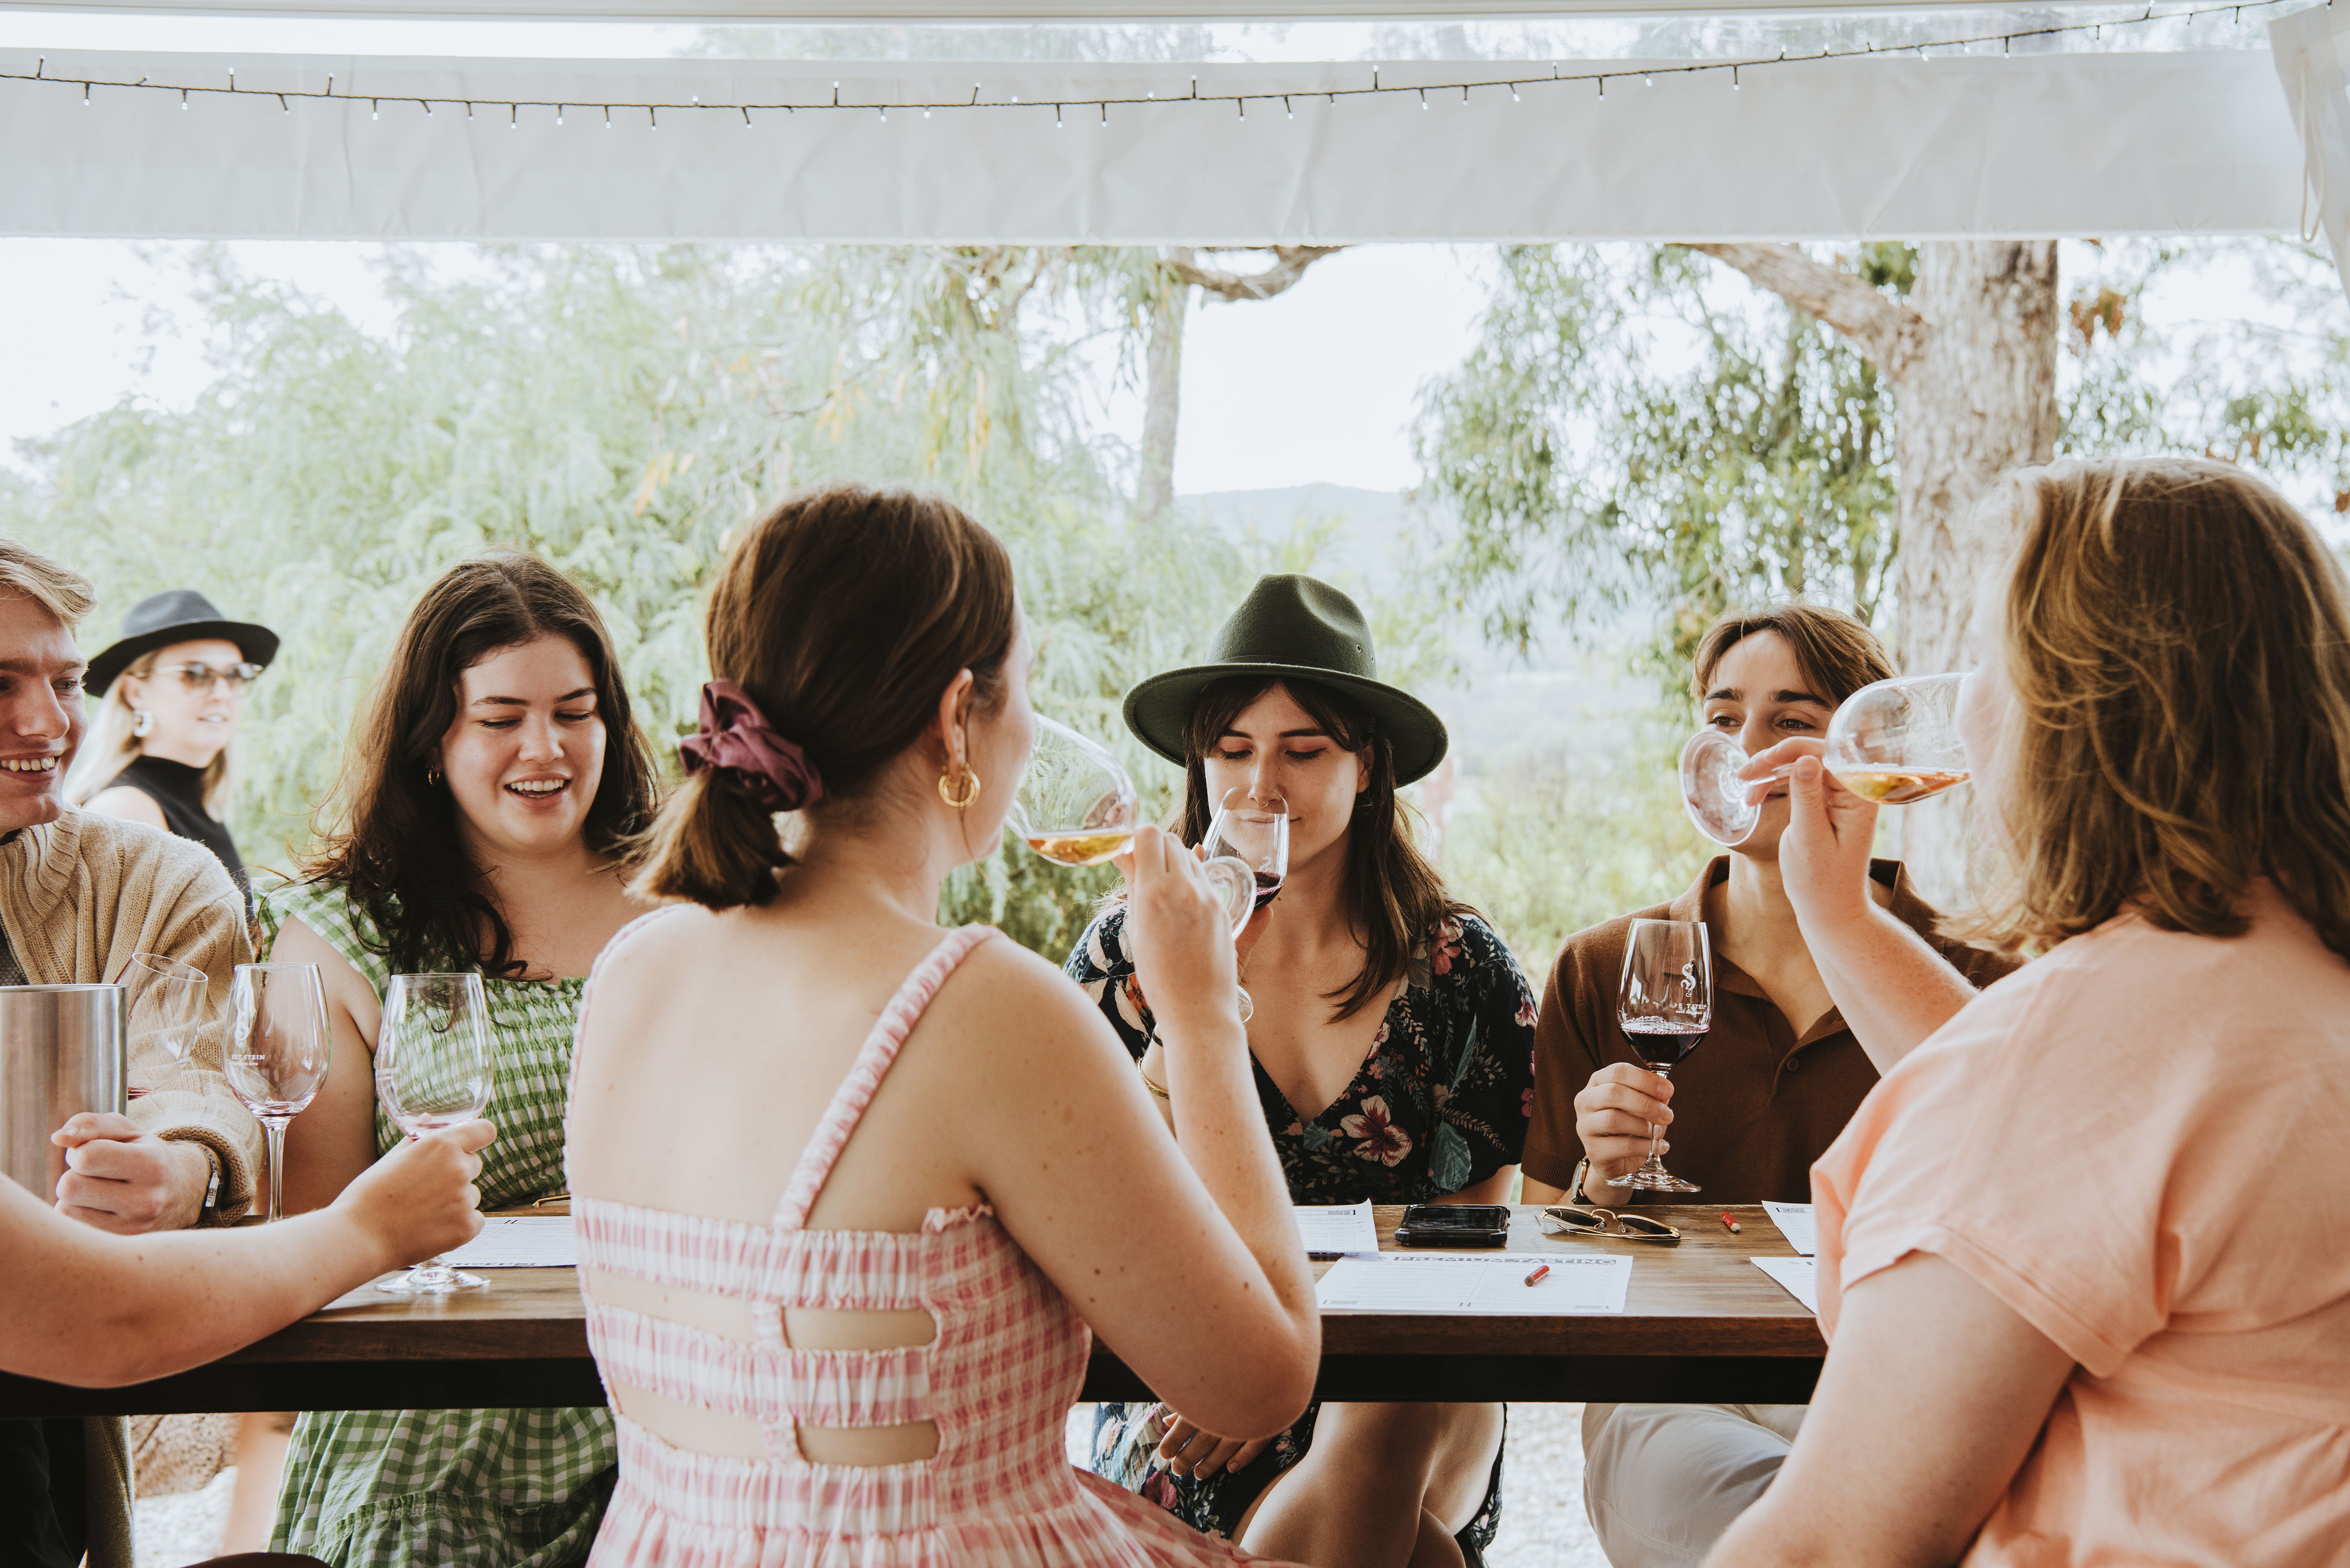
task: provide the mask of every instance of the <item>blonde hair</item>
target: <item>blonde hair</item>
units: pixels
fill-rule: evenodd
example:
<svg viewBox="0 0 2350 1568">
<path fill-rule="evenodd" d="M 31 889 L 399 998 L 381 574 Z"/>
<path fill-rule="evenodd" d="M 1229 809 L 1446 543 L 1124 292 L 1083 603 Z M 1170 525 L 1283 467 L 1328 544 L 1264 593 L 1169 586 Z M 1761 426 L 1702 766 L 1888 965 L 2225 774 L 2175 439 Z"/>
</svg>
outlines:
<svg viewBox="0 0 2350 1568">
<path fill-rule="evenodd" d="M 63 794 L 67 803 L 79 806 L 104 791 L 132 761 L 143 754 L 143 740 L 134 733 L 135 716 L 125 688 L 129 679 L 151 680 L 160 649 L 149 651 L 123 669 L 107 689 L 68 775 Z M 223 817 L 230 803 L 234 742 L 233 738 L 203 769 L 201 794 L 203 810 L 217 819 Z"/>
<path fill-rule="evenodd" d="M 2241 905 L 2253 878 L 2267 877 L 2334 951 L 2350 957 L 2350 583 L 2306 519 L 2271 486 L 2232 465 L 2196 459 L 2152 458 L 2065 462 L 2018 472 L 1985 498 L 1985 507 L 2012 511 L 2022 536 L 1999 605 L 1996 634 L 2015 699 L 2001 742 L 1999 795 L 2010 863 L 2003 884 L 1991 889 L 1975 933 L 2005 945 L 2047 946 L 2092 929 L 2134 901 L 2162 929 L 2232 938 L 2250 927 Z"/>
<path fill-rule="evenodd" d="M 35 600 L 57 618 L 70 633 L 88 616 L 96 600 L 90 582 L 71 568 L 5 536 L 0 536 L 0 593 L 11 593 Z"/>
</svg>

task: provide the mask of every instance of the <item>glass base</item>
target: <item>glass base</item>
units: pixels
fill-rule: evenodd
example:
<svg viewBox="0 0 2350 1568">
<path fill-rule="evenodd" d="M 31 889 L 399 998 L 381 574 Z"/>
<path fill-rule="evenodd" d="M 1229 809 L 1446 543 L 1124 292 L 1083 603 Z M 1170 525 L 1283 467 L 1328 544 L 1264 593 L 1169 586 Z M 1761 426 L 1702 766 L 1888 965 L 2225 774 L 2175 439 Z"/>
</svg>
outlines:
<svg viewBox="0 0 2350 1568">
<path fill-rule="evenodd" d="M 414 1266 L 408 1273 L 379 1282 L 376 1287 L 379 1291 L 394 1293 L 436 1294 L 486 1288 L 488 1282 L 481 1277 L 453 1269 L 436 1261 Z"/>
<path fill-rule="evenodd" d="M 1701 1190 L 1700 1186 L 1672 1175 L 1654 1160 L 1624 1177 L 1608 1179 L 1605 1184 L 1608 1187 L 1643 1191 L 1669 1192 L 1696 1192 Z"/>
</svg>

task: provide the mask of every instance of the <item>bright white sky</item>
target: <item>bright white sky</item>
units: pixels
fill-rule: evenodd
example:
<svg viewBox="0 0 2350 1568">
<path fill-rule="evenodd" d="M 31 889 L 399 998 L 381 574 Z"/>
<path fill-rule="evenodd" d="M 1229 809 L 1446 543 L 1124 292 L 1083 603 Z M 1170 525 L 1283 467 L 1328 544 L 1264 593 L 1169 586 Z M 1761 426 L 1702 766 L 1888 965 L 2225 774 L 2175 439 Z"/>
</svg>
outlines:
<svg viewBox="0 0 2350 1568">
<path fill-rule="evenodd" d="M 1392 492 L 1418 482 L 1406 432 L 1420 384 L 1457 365 L 1469 348 L 1475 313 L 1483 299 L 1481 251 L 1443 246 L 1388 246 L 1350 251 L 1318 264 L 1295 289 L 1274 301 L 1196 308 L 1185 349 L 1182 421 L 1175 478 L 1183 493 L 1325 483 Z M 0 297 L 13 302 L 11 328 L 0 350 L 0 445 L 42 435 L 132 395 L 170 408 L 192 401 L 212 375 L 189 296 L 184 247 L 110 241 L 0 239 Z M 292 283 L 378 333 L 393 322 L 369 262 L 378 247 L 342 242 L 245 242 L 228 247 L 244 271 Z M 1130 441 L 1139 437 L 1139 400 L 1122 396 L 1108 408 L 1113 428 Z"/>
</svg>

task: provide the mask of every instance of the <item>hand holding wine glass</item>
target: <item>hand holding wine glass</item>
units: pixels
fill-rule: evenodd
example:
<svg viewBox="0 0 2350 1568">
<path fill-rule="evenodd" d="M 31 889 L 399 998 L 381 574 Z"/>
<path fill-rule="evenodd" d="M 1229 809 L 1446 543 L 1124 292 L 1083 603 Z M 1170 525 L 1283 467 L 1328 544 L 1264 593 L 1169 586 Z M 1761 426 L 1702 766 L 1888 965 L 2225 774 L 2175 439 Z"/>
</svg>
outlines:
<svg viewBox="0 0 2350 1568">
<path fill-rule="evenodd" d="M 331 1059 L 331 1043 L 322 976 L 315 963 L 253 963 L 234 965 L 231 993 L 231 1037 L 224 1055 L 224 1075 L 233 1091 L 264 1127 L 268 1145 L 271 1191 L 265 1223 L 281 1219 L 285 1132 L 289 1122 L 310 1104 L 326 1080 Z"/>
<path fill-rule="evenodd" d="M 1271 904 L 1285 881 L 1289 855 L 1289 808 L 1284 797 L 1274 794 L 1254 795 L 1248 787 L 1227 790 L 1200 846 L 1209 867 L 1230 867 L 1247 877 L 1248 903 L 1237 911 L 1232 927 L 1236 943 L 1253 916 Z M 1239 993 L 1240 1016 L 1244 1023 L 1253 1016 L 1253 1002 L 1243 987 Z"/>
<path fill-rule="evenodd" d="M 379 1099 L 388 1117 L 412 1139 L 478 1120 L 490 1097 L 493 1083 L 493 1060 L 485 995 L 479 975 L 469 971 L 394 975 L 387 991 L 375 1054 L 375 1082 Z M 484 1287 L 484 1279 L 452 1269 L 435 1254 L 398 1278 L 379 1282 L 378 1289 L 392 1293 L 434 1294 Z"/>
<path fill-rule="evenodd" d="M 1699 1046 L 1711 1028 L 1711 966 L 1709 931 L 1702 922 L 1639 919 L 1631 921 L 1619 987 L 1618 1023 L 1648 1071 L 1669 1080 L 1673 1068 Z M 1658 1127 L 1651 1125 L 1648 1159 L 1638 1169 L 1607 1182 L 1610 1188 L 1664 1192 L 1695 1192 L 1700 1188 L 1666 1171 L 1657 1150 Z"/>
<path fill-rule="evenodd" d="M 1862 799 L 1883 805 L 1910 805 L 1968 782 L 1970 765 L 1956 725 L 1956 706 L 1963 675 L 1943 674 L 1894 679 L 1864 686 L 1838 706 L 1828 730 L 1823 754 L 1825 767 L 1842 787 Z M 1793 774 L 1793 759 L 1778 760 L 1789 742 L 1751 759 L 1726 732 L 1707 728 L 1695 734 L 1684 748 L 1679 763 L 1683 802 L 1693 824 L 1710 839 L 1730 847 L 1743 843 L 1759 826 L 1768 785 Z"/>
</svg>

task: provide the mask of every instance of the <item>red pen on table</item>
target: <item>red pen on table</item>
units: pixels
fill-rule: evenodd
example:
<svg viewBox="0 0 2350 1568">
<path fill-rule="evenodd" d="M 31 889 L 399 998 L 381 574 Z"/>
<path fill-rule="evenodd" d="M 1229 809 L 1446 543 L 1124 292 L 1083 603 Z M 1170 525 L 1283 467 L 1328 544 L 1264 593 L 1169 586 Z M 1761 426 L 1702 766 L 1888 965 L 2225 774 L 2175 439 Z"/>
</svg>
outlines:
<svg viewBox="0 0 2350 1568">
<path fill-rule="evenodd" d="M 1525 1277 L 1523 1283 L 1528 1286 L 1533 1286 L 1551 1272 L 1550 1264 L 1544 1263 L 1538 1267 Z"/>
<path fill-rule="evenodd" d="M 1722 1222 L 1730 1232 L 1733 1234 L 1739 1234 L 1742 1233 L 1741 1225 L 1734 1220 L 1731 1214 L 1724 1212 L 1721 1217 Z"/>
</svg>

